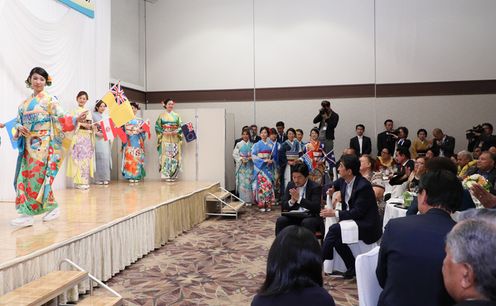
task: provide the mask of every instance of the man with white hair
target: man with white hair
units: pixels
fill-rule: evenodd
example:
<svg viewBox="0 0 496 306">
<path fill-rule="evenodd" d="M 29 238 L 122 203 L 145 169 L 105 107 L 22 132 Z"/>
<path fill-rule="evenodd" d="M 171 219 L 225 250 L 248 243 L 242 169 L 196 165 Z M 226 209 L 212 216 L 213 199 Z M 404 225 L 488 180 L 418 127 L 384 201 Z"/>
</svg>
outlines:
<svg viewBox="0 0 496 306">
<path fill-rule="evenodd" d="M 476 165 L 477 161 L 478 160 L 473 160 L 472 153 L 465 150 L 463 150 L 457 153 L 457 161 L 458 171 L 457 176 L 461 178 L 465 178 L 468 169 Z"/>
<path fill-rule="evenodd" d="M 480 209 L 469 213 L 465 220 L 463 220 L 456 225 L 447 236 L 446 247 L 446 256 L 444 260 L 442 269 L 444 282 L 446 289 L 453 299 L 457 302 L 457 306 L 496 306 L 496 262 L 494 259 L 494 252 L 496 249 L 496 210 Z"/>
</svg>

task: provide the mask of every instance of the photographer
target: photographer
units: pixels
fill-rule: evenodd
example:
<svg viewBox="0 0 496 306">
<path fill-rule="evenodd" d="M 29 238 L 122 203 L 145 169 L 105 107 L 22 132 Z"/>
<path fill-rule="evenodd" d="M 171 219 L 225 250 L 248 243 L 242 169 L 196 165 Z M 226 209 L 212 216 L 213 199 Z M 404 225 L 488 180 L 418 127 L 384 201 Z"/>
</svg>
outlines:
<svg viewBox="0 0 496 306">
<path fill-rule="evenodd" d="M 493 128 L 492 124 L 488 123 L 483 123 L 482 126 L 482 135 L 479 137 L 480 141 L 478 145 L 481 149 L 482 152 L 487 151 L 493 146 L 496 146 L 496 137 L 493 133 Z"/>
<path fill-rule="evenodd" d="M 334 132 L 339 120 L 339 115 L 331 109 L 330 101 L 325 100 L 321 102 L 321 108 L 318 115 L 314 118 L 313 123 L 315 124 L 319 123 L 319 140 L 324 143 L 324 149 L 326 153 L 330 152 L 333 148 L 333 140 L 335 139 Z"/>
</svg>

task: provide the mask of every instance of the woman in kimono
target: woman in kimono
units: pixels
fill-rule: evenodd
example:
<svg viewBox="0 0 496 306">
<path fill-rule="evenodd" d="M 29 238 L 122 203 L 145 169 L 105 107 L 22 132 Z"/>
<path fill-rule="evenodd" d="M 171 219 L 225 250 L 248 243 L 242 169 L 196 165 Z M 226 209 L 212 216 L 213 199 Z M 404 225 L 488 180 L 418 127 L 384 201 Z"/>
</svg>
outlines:
<svg viewBox="0 0 496 306">
<path fill-rule="evenodd" d="M 273 142 L 268 139 L 269 132 L 269 128 L 263 126 L 260 130 L 260 134 L 261 140 L 252 146 L 252 158 L 254 165 L 253 178 L 252 176 L 253 184 L 254 198 L 261 212 L 270 211 L 275 199 L 273 184 L 274 184 L 274 155 L 275 155 Z"/>
<path fill-rule="evenodd" d="M 123 151 L 122 165 L 121 169 L 123 177 L 131 183 L 136 183 L 143 179 L 146 175 L 144 166 L 145 158 L 144 142 L 146 137 L 146 134 L 142 127 L 145 123 L 141 118 L 137 118 L 136 115 L 139 109 L 139 105 L 135 102 L 130 102 L 135 116 L 135 118 L 126 123 L 123 127 L 127 138 L 127 142 L 122 144 L 122 153 Z"/>
<path fill-rule="evenodd" d="M 279 154 L 280 144 L 277 140 L 278 134 L 277 130 L 274 128 L 270 128 L 269 131 L 269 140 L 272 142 L 273 146 L 273 159 L 274 161 L 272 170 L 274 179 L 274 185 L 273 183 L 274 193 L 275 199 L 277 204 L 274 205 L 278 205 L 281 200 L 281 181 L 279 163 Z"/>
<path fill-rule="evenodd" d="M 68 162 L 66 175 L 72 178 L 75 187 L 79 189 L 89 189 L 90 177 L 93 177 L 94 169 L 94 152 L 95 136 L 93 131 L 92 118 L 91 114 L 85 106 L 88 100 L 88 94 L 84 91 L 80 91 L 77 96 L 77 102 L 78 106 L 72 113 L 73 117 L 83 113 L 87 113 L 86 122 L 77 124 L 76 130 L 73 138 L 72 139 L 71 149 L 68 158 Z"/>
<path fill-rule="evenodd" d="M 236 170 L 235 174 L 236 180 L 236 189 L 241 199 L 246 202 L 246 204 L 250 206 L 253 202 L 252 178 L 253 172 L 253 162 L 251 157 L 252 147 L 253 145 L 250 141 L 250 134 L 248 130 L 243 130 L 242 134 L 242 138 L 236 145 L 233 151 L 233 157 L 236 163 Z"/>
<path fill-rule="evenodd" d="M 301 153 L 300 143 L 295 139 L 296 132 L 293 128 L 289 128 L 286 133 L 288 139 L 282 143 L 281 147 L 279 150 L 279 163 L 280 167 L 281 187 L 282 192 L 285 192 L 287 184 L 291 181 L 291 175 L 293 166 L 298 162 L 299 156 L 300 151 Z"/>
<path fill-rule="evenodd" d="M 305 146 L 305 153 L 309 158 L 311 162 L 311 168 L 309 164 L 309 169 L 313 169 L 312 170 L 309 175 L 310 179 L 320 185 L 324 184 L 323 183 L 323 179 L 325 170 L 324 151 L 324 144 L 319 141 L 319 128 L 313 128 L 310 133 L 310 141 Z"/>
<path fill-rule="evenodd" d="M 108 185 L 110 181 L 110 171 L 112 167 L 111 150 L 112 141 L 105 141 L 102 133 L 100 124 L 96 124 L 95 141 L 95 160 L 96 164 L 94 177 L 96 184 L 101 185 Z M 96 104 L 94 109 L 93 118 L 94 122 L 98 123 L 104 119 L 103 113 L 105 112 L 107 105 L 103 101 L 99 100 Z"/>
<path fill-rule="evenodd" d="M 155 128 L 158 140 L 157 147 L 158 151 L 161 177 L 167 181 L 175 181 L 181 168 L 181 155 L 182 133 L 181 127 L 182 125 L 182 121 L 179 115 L 173 111 L 175 103 L 172 99 L 167 99 L 161 103 L 166 110 L 159 116 L 156 122 Z"/>
<path fill-rule="evenodd" d="M 45 213 L 42 221 L 50 221 L 58 217 L 60 213 L 58 206 L 53 194 L 52 185 L 57 174 L 63 158 L 63 147 L 70 145 L 69 131 L 73 130 L 76 123 L 75 117 L 66 116 L 56 97 L 52 96 L 45 91 L 45 85 L 50 86 L 52 82 L 46 70 L 40 67 L 34 67 L 25 82 L 27 86 L 33 90 L 32 95 L 19 105 L 17 117 L 15 139 L 19 141 L 19 154 L 15 173 L 16 209 L 21 216 L 11 221 L 12 226 L 31 226 L 34 222 L 34 216 Z M 78 121 L 86 121 L 86 112 L 78 116 Z"/>
</svg>

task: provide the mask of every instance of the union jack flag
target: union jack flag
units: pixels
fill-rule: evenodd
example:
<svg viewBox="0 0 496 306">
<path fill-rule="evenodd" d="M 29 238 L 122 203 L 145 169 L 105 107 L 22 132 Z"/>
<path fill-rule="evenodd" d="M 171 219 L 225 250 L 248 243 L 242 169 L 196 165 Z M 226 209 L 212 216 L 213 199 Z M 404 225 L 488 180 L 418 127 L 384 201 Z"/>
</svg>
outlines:
<svg viewBox="0 0 496 306">
<path fill-rule="evenodd" d="M 120 82 L 119 82 L 113 86 L 112 87 L 110 90 L 111 92 L 114 96 L 117 104 L 119 104 L 119 105 L 123 103 L 127 100 L 128 100 L 124 93 L 123 89 L 121 89 Z"/>
</svg>

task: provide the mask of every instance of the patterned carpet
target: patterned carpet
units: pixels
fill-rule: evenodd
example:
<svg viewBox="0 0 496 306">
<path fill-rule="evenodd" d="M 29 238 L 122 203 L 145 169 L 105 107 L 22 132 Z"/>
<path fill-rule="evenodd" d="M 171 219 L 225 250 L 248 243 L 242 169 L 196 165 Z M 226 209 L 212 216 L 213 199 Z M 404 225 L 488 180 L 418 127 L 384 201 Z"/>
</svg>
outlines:
<svg viewBox="0 0 496 306">
<path fill-rule="evenodd" d="M 246 207 L 238 220 L 231 218 L 211 218 L 159 249 L 152 252 L 111 279 L 106 283 L 125 297 L 125 305 L 250 305 L 252 299 L 264 279 L 267 253 L 274 238 L 275 220 L 279 214 L 278 210 L 262 214 L 254 207 Z M 325 276 L 325 288 L 331 293 L 337 305 L 358 306 L 358 300 L 355 280 L 343 280 L 339 277 Z M 102 294 L 102 290 L 97 290 L 97 294 Z"/>
</svg>

